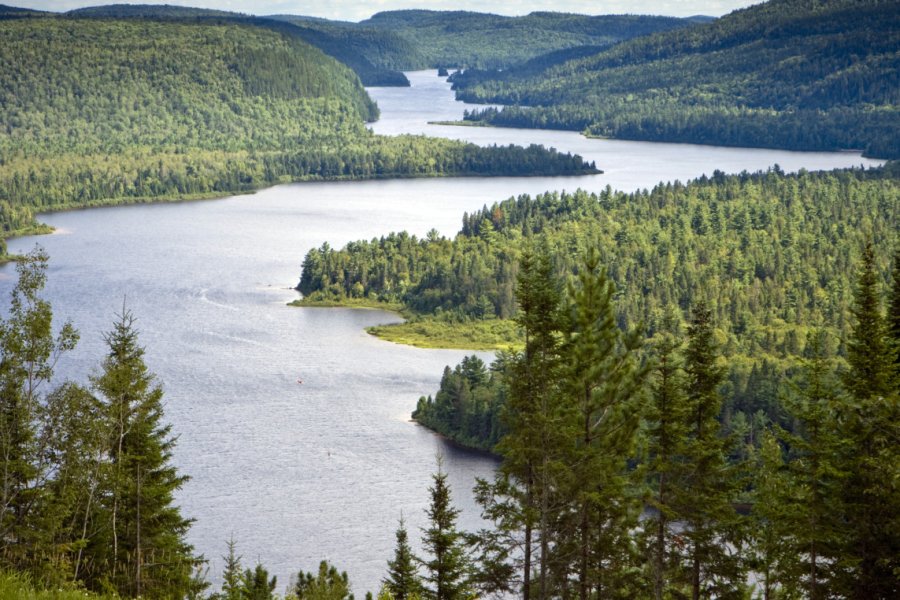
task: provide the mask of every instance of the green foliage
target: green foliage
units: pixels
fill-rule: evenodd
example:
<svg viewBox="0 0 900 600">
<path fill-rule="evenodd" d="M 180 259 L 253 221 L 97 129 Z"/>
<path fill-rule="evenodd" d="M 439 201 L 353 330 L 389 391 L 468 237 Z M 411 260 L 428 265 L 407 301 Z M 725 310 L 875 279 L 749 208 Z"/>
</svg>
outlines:
<svg viewBox="0 0 900 600">
<path fill-rule="evenodd" d="M 417 560 L 409 545 L 407 532 L 404 521 L 401 516 L 399 527 L 396 532 L 396 542 L 394 558 L 388 561 L 388 573 L 383 582 L 386 589 L 394 600 L 411 600 L 419 595 L 423 586 L 417 571 Z"/>
<path fill-rule="evenodd" d="M 559 531 L 555 552 L 573 557 L 557 566 L 565 573 L 576 572 L 579 597 L 586 600 L 591 593 L 611 597 L 625 597 L 635 594 L 630 567 L 633 534 L 641 508 L 639 500 L 632 492 L 634 478 L 627 461 L 635 452 L 635 438 L 643 408 L 643 394 L 648 368 L 640 365 L 637 355 L 644 338 L 639 328 L 623 334 L 615 320 L 614 287 L 608 278 L 596 247 L 589 247 L 582 257 L 575 281 L 570 284 L 562 307 L 559 400 L 565 410 L 563 427 L 574 443 L 563 457 L 564 473 L 557 477 L 559 492 L 571 506 L 555 526 Z"/>
<path fill-rule="evenodd" d="M 452 505 L 446 473 L 442 469 L 439 461 L 437 473 L 433 475 L 434 485 L 429 489 L 431 501 L 426 511 L 429 521 L 428 527 L 423 530 L 422 544 L 429 557 L 421 561 L 425 571 L 424 580 L 423 597 L 435 600 L 465 600 L 475 597 L 470 581 L 471 567 L 464 544 L 463 536 L 456 526 L 456 521 L 459 511 Z"/>
<path fill-rule="evenodd" d="M 440 388 L 435 397 L 421 397 L 412 417 L 421 424 L 467 446 L 491 451 L 505 431 L 501 417 L 501 409 L 506 403 L 506 388 L 503 378 L 505 363 L 503 355 L 487 369 L 481 359 L 474 355 L 465 358 L 452 370 L 446 366 L 441 380 Z"/>
<path fill-rule="evenodd" d="M 123 595 L 163 598 L 186 593 L 192 584 L 192 572 L 198 560 L 185 540 L 191 521 L 182 517 L 172 497 L 188 478 L 178 474 L 171 462 L 175 441 L 171 434 L 171 426 L 162 424 L 162 390 L 143 360 L 144 350 L 138 343 L 134 316 L 124 309 L 105 338 L 109 349 L 100 374 L 92 382 L 102 398 L 107 425 L 111 486 L 109 495 L 102 499 L 101 519 L 106 520 L 106 526 L 90 544 L 95 564 L 102 568 L 99 577 Z"/>
<path fill-rule="evenodd" d="M 247 569 L 243 575 L 243 584 L 240 597 L 244 600 L 275 600 L 274 591 L 277 584 L 277 579 L 274 575 L 270 580 L 268 571 L 261 564 L 257 564 L 253 569 Z"/>
<path fill-rule="evenodd" d="M 831 0 L 822 3 L 805 0 L 774 0 L 729 14 L 711 23 L 636 38 L 590 56 L 559 63 L 549 61 L 543 69 L 525 69 L 490 77 L 480 74 L 457 79 L 460 100 L 528 106 L 499 111 L 492 109 L 468 117 L 499 125 L 585 130 L 592 135 L 629 139 L 812 150 L 862 149 L 871 156 L 900 157 L 897 135 L 900 125 L 896 47 L 900 44 L 900 12 L 895 3 L 877 1 Z"/>
<path fill-rule="evenodd" d="M 681 345 L 673 331 L 661 332 L 653 347 L 655 363 L 651 388 L 652 396 L 644 415 L 645 422 L 643 436 L 645 468 L 648 480 L 646 505 L 654 511 L 648 517 L 643 532 L 645 549 L 653 597 L 658 600 L 668 596 L 680 571 L 676 554 L 673 550 L 671 524 L 679 518 L 676 504 L 678 490 L 684 479 L 686 466 L 680 459 L 680 445 L 686 434 L 687 422 L 687 407 L 678 351 Z"/>
<path fill-rule="evenodd" d="M 882 312 L 874 252 L 871 244 L 867 244 L 863 252 L 857 287 L 854 296 L 854 325 L 847 344 L 849 369 L 842 378 L 845 395 L 840 414 L 843 435 L 849 442 L 844 467 L 849 476 L 843 491 L 843 502 L 848 533 L 848 542 L 842 557 L 847 567 L 837 586 L 848 598 L 889 598 L 900 593 L 897 576 L 900 553 L 900 465 L 897 441 L 900 437 L 900 384 L 886 325 Z"/>
<path fill-rule="evenodd" d="M 549 52 L 586 45 L 608 46 L 630 38 L 689 25 L 689 21 L 668 17 L 625 15 L 589 16 L 563 13 L 541 12 L 515 17 L 460 11 L 398 10 L 377 13 L 353 28 L 357 31 L 389 32 L 406 41 L 413 49 L 413 53 L 401 54 L 398 47 L 380 45 L 367 52 L 366 56 L 375 63 L 383 62 L 395 68 L 412 69 L 447 67 L 505 68 Z"/>
<path fill-rule="evenodd" d="M 38 577 L 53 577 L 52 568 L 46 574 L 43 553 L 50 554 L 49 561 L 60 560 L 60 548 L 48 549 L 66 519 L 65 509 L 54 502 L 51 493 L 55 486 L 60 485 L 68 492 L 73 490 L 62 479 L 71 475 L 68 471 L 56 471 L 51 460 L 59 449 L 63 459 L 73 459 L 65 433 L 51 428 L 60 419 L 66 418 L 61 409 L 70 398 L 63 392 L 46 399 L 43 390 L 52 380 L 54 366 L 60 355 L 73 349 L 79 336 L 68 321 L 54 336 L 50 303 L 40 296 L 46 282 L 48 255 L 37 247 L 15 266 L 19 280 L 12 292 L 9 311 L 0 324 L 0 458 L 0 533 L 3 567 L 33 572 Z M 70 440 L 76 446 L 79 440 Z"/>
<path fill-rule="evenodd" d="M 20 573 L 1 571 L 0 576 L 0 598 L 20 600 L 120 600 L 118 595 L 99 595 L 76 588 L 70 589 L 43 589 L 39 586 L 35 586 L 26 576 Z"/>
<path fill-rule="evenodd" d="M 388 341 L 425 348 L 456 348 L 470 350 L 504 350 L 521 348 L 521 332 L 513 321 L 494 318 L 479 320 L 458 317 L 453 313 L 442 313 L 438 315 L 413 315 L 402 323 L 375 326 L 365 329 L 368 333 Z M 346 305 L 347 299 L 340 301 L 341 307 Z M 352 299 L 349 305 L 353 305 Z"/>
<path fill-rule="evenodd" d="M 323 560 L 320 564 L 317 574 L 310 572 L 305 573 L 301 571 L 298 575 L 297 581 L 293 588 L 293 592 L 297 600 L 353 600 L 353 596 L 350 592 L 349 578 L 346 572 L 338 572 L 336 567 Z"/>
<path fill-rule="evenodd" d="M 579 270 L 575 257 L 581 249 L 596 244 L 617 291 L 616 323 L 644 323 L 649 337 L 664 329 L 673 309 L 678 318 L 693 303 L 703 299 L 713 312 L 716 338 L 730 363 L 724 416 L 726 423 L 741 412 L 750 419 L 761 410 L 767 419 L 789 426 L 779 405 L 775 386 L 802 352 L 809 330 L 824 326 L 831 341 L 830 353 L 844 353 L 840 343 L 850 332 L 855 251 L 869 236 L 878 247 L 894 248 L 900 228 L 900 182 L 891 166 L 876 170 L 853 170 L 785 175 L 776 168 L 765 173 L 727 176 L 721 173 L 686 184 L 670 183 L 628 194 L 609 190 L 599 193 L 552 193 L 508 199 L 464 216 L 462 228 L 452 241 L 433 232 L 421 239 L 401 232 L 368 241 L 353 242 L 338 250 L 326 245 L 306 253 L 298 289 L 308 296 L 337 299 L 362 297 L 372 301 L 400 302 L 416 313 L 463 326 L 466 320 L 489 323 L 492 316 L 508 319 L 517 313 L 515 286 L 519 258 L 530 237 L 545 238 L 556 278 L 569 278 Z M 443 328 L 428 329 L 428 319 L 412 322 L 408 328 L 441 333 Z M 522 342 L 520 334 L 508 342 Z"/>
<path fill-rule="evenodd" d="M 723 437 L 719 420 L 722 403 L 720 388 L 726 372 L 718 360 L 718 351 L 715 344 L 710 310 L 701 302 L 694 308 L 684 355 L 684 390 L 687 413 L 687 429 L 678 451 L 689 468 L 682 486 L 676 493 L 675 503 L 686 526 L 683 536 L 687 545 L 684 558 L 695 600 L 701 597 L 739 597 L 745 575 L 742 565 L 734 550 L 742 544 L 739 522 L 733 504 L 737 494 L 735 472 L 727 463 L 728 440 Z"/>
</svg>

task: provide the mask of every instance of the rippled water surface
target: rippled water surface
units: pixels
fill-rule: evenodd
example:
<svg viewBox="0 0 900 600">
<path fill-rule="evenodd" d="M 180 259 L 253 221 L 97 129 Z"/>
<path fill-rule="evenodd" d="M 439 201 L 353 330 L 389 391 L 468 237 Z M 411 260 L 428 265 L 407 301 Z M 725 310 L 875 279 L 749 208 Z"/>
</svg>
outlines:
<svg viewBox="0 0 900 600">
<path fill-rule="evenodd" d="M 366 310 L 289 308 L 303 255 L 326 241 L 333 246 L 402 229 L 421 236 L 431 228 L 453 236 L 463 213 L 512 195 L 558 189 L 642 188 L 661 180 L 686 179 L 718 169 L 729 172 L 762 169 L 778 162 L 784 170 L 828 168 L 874 162 L 849 154 L 803 153 L 591 140 L 566 132 L 428 126 L 427 121 L 460 118 L 462 110 L 443 80 L 424 72 L 410 74 L 414 87 L 371 89 L 383 112 L 373 130 L 385 133 L 411 132 L 469 139 L 479 144 L 540 143 L 594 159 L 606 174 L 581 178 L 447 179 L 281 185 L 255 194 L 204 202 L 111 208 L 43 215 L 41 219 L 58 229 L 55 235 L 10 241 L 12 252 L 25 252 L 39 242 L 52 255 L 47 294 L 58 318 L 70 318 L 83 334 L 78 349 L 59 364 L 58 374 L 83 381 L 99 363 L 104 351 L 102 335 L 124 303 L 136 314 L 148 363 L 165 387 L 166 415 L 179 439 L 174 458 L 181 471 L 192 478 L 177 497 L 185 515 L 196 518 L 189 540 L 211 561 L 210 576 L 217 582 L 227 538 L 233 536 L 248 567 L 259 560 L 278 576 L 280 592 L 297 569 L 313 570 L 324 557 L 348 572 L 358 594 L 376 589 L 392 551 L 397 521 L 402 512 L 417 540 L 437 453 L 442 453 L 465 528 L 480 524 L 469 492 L 476 477 L 489 477 L 496 463 L 482 455 L 461 451 L 407 420 L 419 396 L 435 392 L 444 365 L 458 363 L 464 352 L 414 349 L 376 340 L 363 332 L 365 326 L 397 320 L 391 313 Z M 0 293 L 5 299 L 14 283 L 14 268 L 0 267 Z"/>
</svg>

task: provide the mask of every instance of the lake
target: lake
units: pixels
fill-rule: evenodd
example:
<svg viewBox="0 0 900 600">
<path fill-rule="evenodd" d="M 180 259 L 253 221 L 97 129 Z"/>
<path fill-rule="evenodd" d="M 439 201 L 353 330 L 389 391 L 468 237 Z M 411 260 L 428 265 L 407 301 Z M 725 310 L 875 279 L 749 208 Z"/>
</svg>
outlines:
<svg viewBox="0 0 900 600">
<path fill-rule="evenodd" d="M 77 350 L 60 360 L 56 374 L 81 381 L 98 368 L 105 350 L 102 335 L 124 304 L 135 313 L 147 362 L 165 389 L 165 415 L 178 439 L 174 462 L 191 479 L 177 497 L 184 515 L 197 519 L 188 538 L 210 561 L 210 576 L 217 588 L 227 540 L 233 536 L 246 567 L 261 561 L 278 579 L 279 593 L 298 570 L 313 570 L 325 558 L 349 574 L 358 597 L 378 587 L 394 545 L 394 533 L 401 513 L 407 521 L 412 540 L 417 546 L 437 454 L 443 455 L 463 529 L 481 526 L 470 492 L 476 477 L 490 477 L 496 465 L 490 457 L 458 449 L 408 420 L 419 396 L 436 392 L 444 365 L 455 365 L 466 352 L 416 349 L 380 341 L 363 332 L 366 326 L 398 320 L 396 315 L 378 310 L 290 308 L 305 252 L 326 242 L 337 248 L 350 241 L 405 230 L 420 236 L 433 228 L 450 237 L 458 230 L 463 213 L 514 195 L 560 189 L 645 188 L 661 180 L 688 179 L 719 169 L 728 172 L 763 169 L 777 163 L 786 171 L 880 164 L 847 153 L 807 153 L 586 139 L 571 132 L 429 126 L 427 121 L 459 119 L 465 106 L 455 101 L 447 83 L 432 72 L 409 73 L 413 87 L 370 89 L 383 117 L 371 126 L 377 133 L 422 133 L 470 140 L 479 144 L 540 143 L 595 160 L 605 174 L 574 178 L 476 178 L 292 184 L 214 201 L 95 209 L 43 215 L 40 219 L 58 229 L 55 235 L 10 240 L 9 251 L 23 253 L 40 243 L 52 256 L 45 295 L 59 320 L 70 318 L 83 335 Z M 14 283 L 14 267 L 0 267 L 0 292 L 6 299 Z"/>
</svg>

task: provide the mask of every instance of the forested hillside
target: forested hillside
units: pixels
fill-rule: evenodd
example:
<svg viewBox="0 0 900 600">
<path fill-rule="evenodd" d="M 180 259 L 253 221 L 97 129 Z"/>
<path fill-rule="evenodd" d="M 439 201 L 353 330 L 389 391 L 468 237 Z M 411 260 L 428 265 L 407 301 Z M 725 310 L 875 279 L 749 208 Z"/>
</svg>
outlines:
<svg viewBox="0 0 900 600">
<path fill-rule="evenodd" d="M 272 29 L 290 37 L 296 37 L 314 46 L 351 68 L 366 86 L 389 85 L 408 86 L 409 82 L 400 71 L 373 65 L 366 57 L 366 51 L 372 46 L 379 47 L 380 41 L 371 39 L 367 32 L 346 29 L 325 20 L 299 17 L 256 17 L 239 13 L 217 10 L 167 5 L 131 4 L 114 4 L 71 10 L 65 15 L 81 18 L 120 19 L 136 19 L 195 22 L 201 20 L 221 21 Z M 376 38 L 384 37 L 390 34 L 375 33 Z"/>
<path fill-rule="evenodd" d="M 509 17 L 485 13 L 457 11 L 402 10 L 378 13 L 359 23 L 361 27 L 393 32 L 409 40 L 418 51 L 419 63 L 410 62 L 416 55 L 394 64 L 405 69 L 446 66 L 451 67 L 505 68 L 549 52 L 585 45 L 608 46 L 630 38 L 689 25 L 688 21 L 670 17 L 627 15 L 589 16 L 563 13 L 535 12 L 525 16 Z"/>
<path fill-rule="evenodd" d="M 556 276 L 565 279 L 577 273 L 576 255 L 595 243 L 617 289 L 618 323 L 641 323 L 649 337 L 675 316 L 701 300 L 711 308 L 717 339 L 732 365 L 737 402 L 776 413 L 776 391 L 762 383 L 782 373 L 803 350 L 807 333 L 814 327 L 826 327 L 832 345 L 845 338 L 850 321 L 853 264 L 867 239 L 880 248 L 893 248 L 900 228 L 900 179 L 895 166 L 875 171 L 846 170 L 786 175 L 776 170 L 753 175 L 717 175 L 686 184 L 668 183 L 630 194 L 608 190 L 601 194 L 551 192 L 535 197 L 512 198 L 464 216 L 462 229 L 452 241 L 434 234 L 420 239 L 402 232 L 351 244 L 339 250 L 324 246 L 306 254 L 298 289 L 312 298 L 358 298 L 403 303 L 408 309 L 435 320 L 452 322 L 457 330 L 515 316 L 517 309 L 515 285 L 522 248 L 536 237 L 552 261 Z M 889 253 L 881 254 L 878 273 L 887 274 Z M 834 345 L 828 350 L 842 355 L 844 348 Z"/>
<path fill-rule="evenodd" d="M 339 22 L 284 15 L 277 17 L 335 39 L 378 67 L 386 69 L 411 70 L 442 67 L 507 68 L 550 52 L 572 49 L 588 45 L 600 49 L 633 37 L 690 25 L 691 21 L 668 17 L 625 15 L 590 16 L 561 13 L 537 13 L 516 17 L 460 11 L 401 10 L 381 12 L 359 23 Z"/>
<path fill-rule="evenodd" d="M 458 97 L 470 101 L 526 106 L 470 116 L 499 125 L 577 129 L 593 135 L 633 139 L 820 150 L 861 149 L 871 156 L 900 157 L 900 54 L 900 5 L 880 0 L 773 0 L 735 12 L 710 23 L 633 39 L 596 54 L 533 70 L 460 78 Z"/>
<path fill-rule="evenodd" d="M 495 174 L 521 172 L 524 164 L 545 173 L 591 172 L 579 159 L 536 148 L 485 149 L 446 140 L 374 137 L 363 124 L 377 117 L 377 109 L 352 71 L 296 37 L 262 27 L 204 18 L 198 21 L 43 17 L 0 21 L 0 165 L 0 217 L 6 234 L 33 227 L 32 211 L 117 202 L 221 194 L 284 181 L 315 178 L 356 178 L 464 174 Z"/>
</svg>

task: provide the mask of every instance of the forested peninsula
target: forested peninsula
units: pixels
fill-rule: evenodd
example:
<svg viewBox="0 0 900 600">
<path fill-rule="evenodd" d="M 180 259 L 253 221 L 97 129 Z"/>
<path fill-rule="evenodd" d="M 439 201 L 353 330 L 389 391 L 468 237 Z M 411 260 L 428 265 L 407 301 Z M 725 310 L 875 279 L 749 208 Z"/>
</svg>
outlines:
<svg viewBox="0 0 900 600">
<path fill-rule="evenodd" d="M 39 16 L 0 20 L 0 119 L 6 126 L 0 130 L 0 223 L 5 236 L 35 231 L 34 212 L 106 204 L 219 196 L 288 181 L 456 175 L 514 175 L 594 173 L 596 169 L 575 157 L 536 147 L 481 148 L 471 144 L 417 136 L 375 137 L 364 125 L 377 117 L 377 109 L 352 71 L 298 38 L 268 28 L 204 18 L 196 21 Z"/>
<path fill-rule="evenodd" d="M 377 328 L 378 336 L 422 344 L 482 348 L 519 347 L 523 339 L 511 320 L 517 310 L 515 284 L 522 250 L 538 238 L 553 261 L 555 277 L 565 280 L 578 274 L 577 256 L 586 248 L 595 244 L 618 292 L 618 323 L 643 323 L 650 338 L 677 312 L 702 299 L 711 308 L 718 338 L 731 364 L 731 386 L 751 404 L 774 412 L 775 390 L 759 385 L 760 378 L 770 381 L 790 368 L 811 329 L 824 326 L 833 342 L 845 338 L 849 328 L 853 265 L 860 247 L 869 239 L 879 248 L 892 248 L 900 228 L 900 176 L 894 163 L 881 169 L 785 174 L 776 168 L 764 173 L 731 175 L 719 173 L 687 183 L 663 183 L 648 191 L 625 193 L 608 189 L 601 194 L 549 192 L 540 196 L 512 198 L 463 216 L 462 228 L 452 240 L 433 233 L 421 239 L 402 232 L 352 243 L 339 250 L 326 245 L 306 253 L 298 286 L 308 302 L 337 301 L 400 304 L 412 317 L 406 324 Z M 885 273 L 889 256 L 880 256 L 880 272 Z"/>
<path fill-rule="evenodd" d="M 637 38 L 586 56 L 566 57 L 497 72 L 468 71 L 454 78 L 460 100 L 509 105 L 513 107 L 472 112 L 467 119 L 502 126 L 571 129 L 595 136 L 639 140 L 807 150 L 861 150 L 870 157 L 900 158 L 900 76 L 897 49 L 900 45 L 900 8 L 896 2 L 877 0 L 774 0 L 731 13 L 714 21 Z"/>
</svg>

